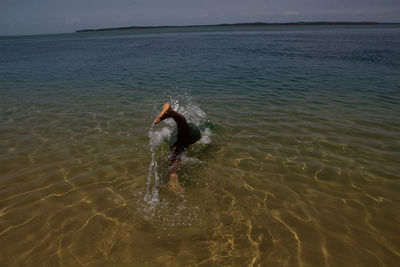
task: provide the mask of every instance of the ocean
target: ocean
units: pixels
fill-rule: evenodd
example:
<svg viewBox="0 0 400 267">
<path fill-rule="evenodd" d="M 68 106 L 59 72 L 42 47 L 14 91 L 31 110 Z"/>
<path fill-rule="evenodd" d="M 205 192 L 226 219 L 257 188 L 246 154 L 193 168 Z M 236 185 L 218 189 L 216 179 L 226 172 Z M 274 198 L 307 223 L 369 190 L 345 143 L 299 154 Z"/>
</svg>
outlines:
<svg viewBox="0 0 400 267">
<path fill-rule="evenodd" d="M 10 37 L 0 37 L 0 249 L 0 265 L 9 266 L 330 266 L 396 266 L 400 258 L 400 26 L 260 26 L 244 27 L 153 29 Z M 168 188 L 168 140 L 175 123 L 170 119 L 152 127 L 152 123 L 166 101 L 201 129 L 202 138 L 185 152 L 179 172 L 183 192 L 177 195 Z"/>
</svg>

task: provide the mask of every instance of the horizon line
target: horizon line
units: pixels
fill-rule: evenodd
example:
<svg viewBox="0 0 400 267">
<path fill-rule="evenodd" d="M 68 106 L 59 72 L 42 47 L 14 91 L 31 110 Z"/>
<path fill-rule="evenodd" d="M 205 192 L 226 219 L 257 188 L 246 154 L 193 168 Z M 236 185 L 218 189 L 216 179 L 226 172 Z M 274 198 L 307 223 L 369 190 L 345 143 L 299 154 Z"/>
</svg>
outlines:
<svg viewBox="0 0 400 267">
<path fill-rule="evenodd" d="M 73 31 L 58 32 L 48 33 L 32 33 L 14 34 L 10 34 L 0 35 L 0 38 L 15 37 L 48 35 L 65 34 L 71 34 L 85 32 L 108 31 L 128 30 L 153 29 L 180 28 L 194 28 L 208 27 L 210 28 L 227 27 L 260 26 L 315 26 L 344 25 L 342 26 L 351 25 L 366 25 L 364 26 L 372 25 L 400 25 L 400 22 L 388 22 L 366 21 L 353 21 L 355 22 L 347 21 L 299 21 L 295 22 L 248 22 L 230 23 L 208 24 L 179 25 L 161 25 L 151 26 L 147 25 L 137 26 L 125 26 L 117 27 L 97 28 L 93 28 L 81 29 Z"/>
<path fill-rule="evenodd" d="M 238 26 L 301 26 L 336 25 L 400 25 L 400 22 L 387 22 L 365 21 L 359 21 L 355 22 L 345 21 L 298 21 L 296 22 L 283 22 L 279 23 L 257 22 L 228 23 L 212 24 L 205 24 L 183 25 L 169 25 L 147 26 L 133 26 L 111 27 L 107 28 L 85 29 L 80 29 L 75 31 L 75 33 L 83 32 L 102 31 L 124 30 L 143 29 L 151 29 L 174 28 L 188 28 L 211 27 Z"/>
</svg>

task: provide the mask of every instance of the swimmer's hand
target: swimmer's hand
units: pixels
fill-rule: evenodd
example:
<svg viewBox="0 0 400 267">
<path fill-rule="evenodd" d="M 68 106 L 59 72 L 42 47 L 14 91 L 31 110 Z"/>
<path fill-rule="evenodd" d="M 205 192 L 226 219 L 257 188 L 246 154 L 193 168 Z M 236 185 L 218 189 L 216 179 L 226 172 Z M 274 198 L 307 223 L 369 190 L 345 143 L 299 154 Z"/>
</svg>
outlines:
<svg viewBox="0 0 400 267">
<path fill-rule="evenodd" d="M 159 122 L 168 118 L 172 117 L 173 111 L 171 107 L 170 103 L 165 103 L 163 106 L 162 110 L 158 116 L 155 119 L 153 123 L 153 125 L 155 125 L 159 123 Z"/>
</svg>

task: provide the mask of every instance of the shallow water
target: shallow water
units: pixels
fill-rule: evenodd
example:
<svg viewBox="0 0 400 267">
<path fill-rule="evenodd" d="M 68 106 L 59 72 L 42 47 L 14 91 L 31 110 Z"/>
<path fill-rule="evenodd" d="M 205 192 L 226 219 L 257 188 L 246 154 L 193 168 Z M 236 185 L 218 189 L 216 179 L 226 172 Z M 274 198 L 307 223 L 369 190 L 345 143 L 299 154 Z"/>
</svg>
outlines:
<svg viewBox="0 0 400 267">
<path fill-rule="evenodd" d="M 259 264 L 269 266 L 394 266 L 400 261 L 400 119 L 400 29 L 380 27 L 308 27 L 232 29 L 221 31 L 136 31 L 0 38 L 0 49 L 0 262 L 6 266 L 108 266 L 209 265 L 238 266 Z M 168 190 L 168 136 L 174 124 L 169 120 L 152 128 L 151 123 L 166 100 L 202 129 L 203 138 L 186 152 L 180 172 L 180 180 L 185 190 L 180 196 Z"/>
</svg>

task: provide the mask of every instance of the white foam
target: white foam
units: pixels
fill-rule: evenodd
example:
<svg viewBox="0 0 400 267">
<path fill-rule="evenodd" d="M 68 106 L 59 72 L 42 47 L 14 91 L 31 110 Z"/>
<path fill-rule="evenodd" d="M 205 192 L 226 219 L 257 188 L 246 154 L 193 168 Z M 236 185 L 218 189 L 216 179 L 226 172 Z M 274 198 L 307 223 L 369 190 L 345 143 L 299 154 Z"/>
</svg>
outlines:
<svg viewBox="0 0 400 267">
<path fill-rule="evenodd" d="M 167 138 L 171 135 L 171 129 L 167 127 L 163 127 L 162 129 L 158 131 L 154 131 L 152 126 L 152 128 L 149 132 L 148 135 L 150 139 L 150 147 L 153 148 L 154 148 L 161 144 L 162 141 Z"/>
<path fill-rule="evenodd" d="M 213 134 L 212 133 L 210 129 L 206 128 L 202 131 L 201 132 L 201 139 L 199 141 L 200 144 L 209 144 L 211 142 L 211 138 Z"/>
<path fill-rule="evenodd" d="M 181 158 L 182 162 L 182 165 L 188 165 L 199 164 L 203 164 L 204 162 L 199 159 L 192 156 L 191 157 L 189 156 L 185 153 L 184 153 Z"/>
</svg>

